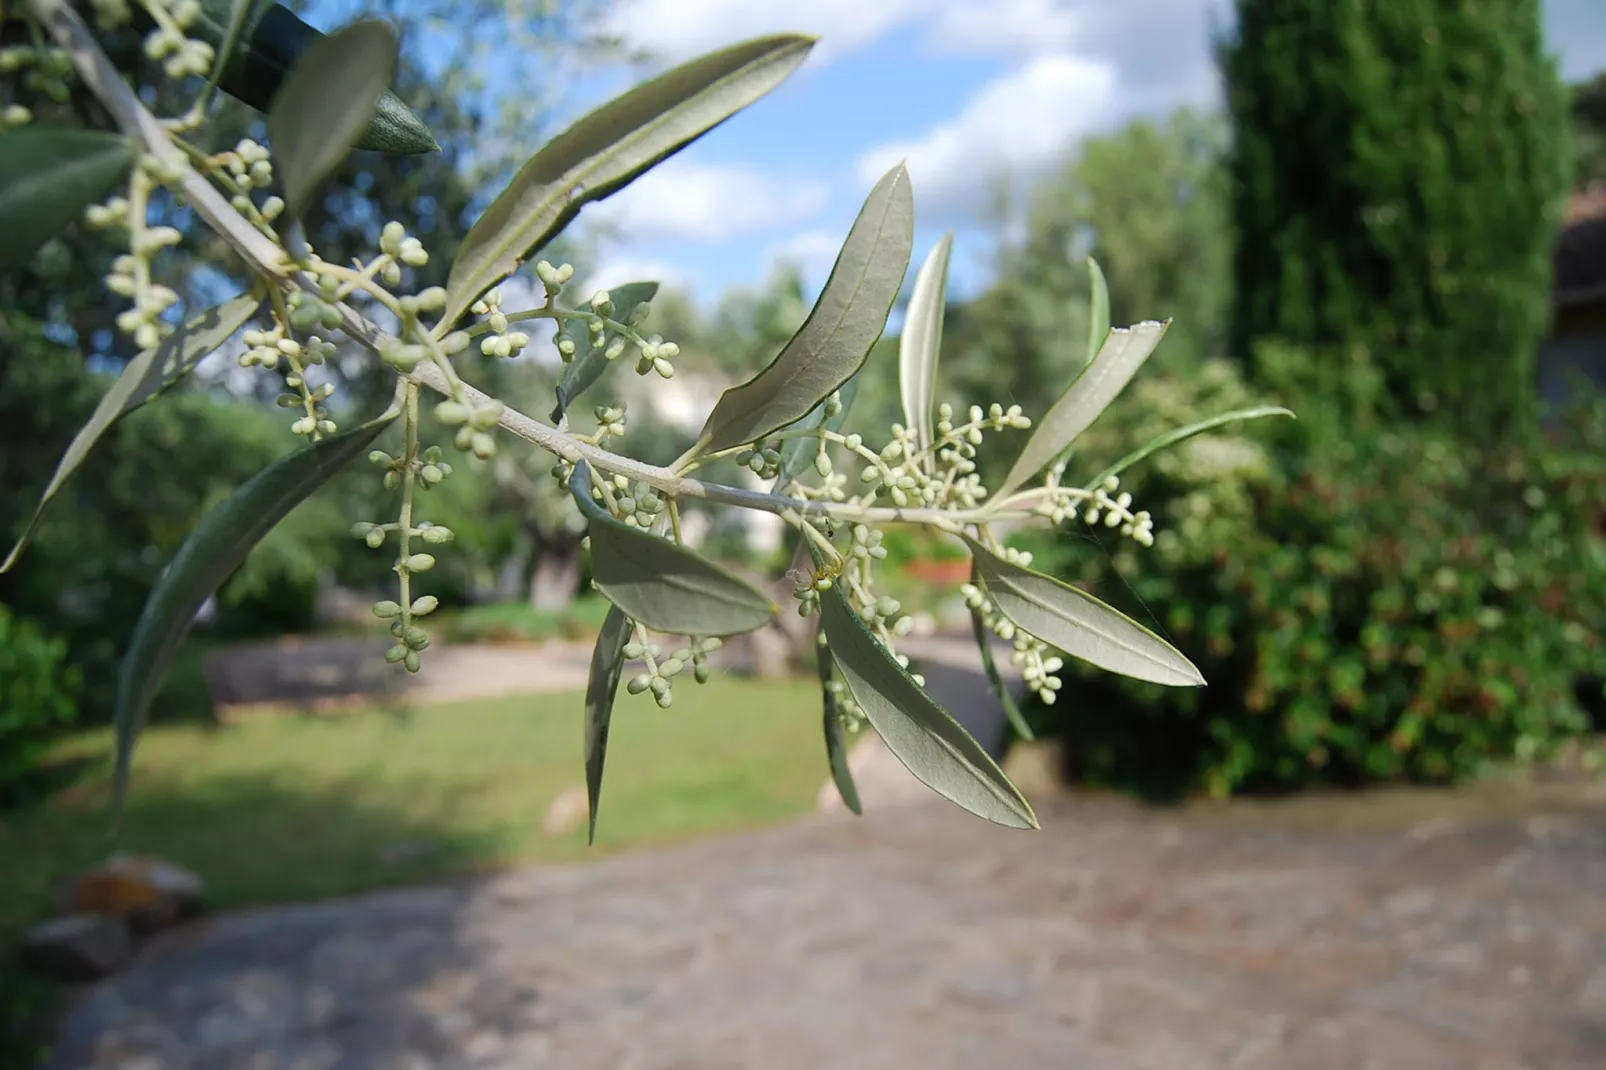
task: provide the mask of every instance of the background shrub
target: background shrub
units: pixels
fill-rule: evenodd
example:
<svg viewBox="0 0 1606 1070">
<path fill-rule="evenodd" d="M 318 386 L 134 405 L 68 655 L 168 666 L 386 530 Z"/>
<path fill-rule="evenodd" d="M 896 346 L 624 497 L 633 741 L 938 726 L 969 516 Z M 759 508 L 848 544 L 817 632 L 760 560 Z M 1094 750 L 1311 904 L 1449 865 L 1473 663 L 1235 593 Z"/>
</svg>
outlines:
<svg viewBox="0 0 1606 1070">
<path fill-rule="evenodd" d="M 41 788 L 39 763 L 52 738 L 76 717 L 76 699 L 82 682 L 78 668 L 66 664 L 66 641 L 46 634 L 31 622 L 14 616 L 8 608 L 0 604 L 0 810 L 31 801 Z"/>
<path fill-rule="evenodd" d="M 1140 505 L 1157 516 L 1156 563 L 1125 545 L 1107 554 L 1087 536 L 1040 548 L 1042 562 L 1168 636 L 1199 665 L 1210 685 L 1200 690 L 1170 689 L 1092 673 L 1067 686 L 1067 702 L 1030 713 L 1043 729 L 1066 736 L 1075 774 L 1094 782 L 1165 796 L 1203 790 L 1215 795 L 1386 780 L 1449 781 L 1473 773 L 1489 760 L 1540 755 L 1589 726 L 1576 690 L 1580 680 L 1600 672 L 1606 571 L 1596 519 L 1606 482 L 1606 419 L 1599 404 L 1579 411 L 1555 441 L 1514 435 L 1499 445 L 1476 449 L 1443 430 L 1369 419 L 1364 381 L 1353 377 L 1344 403 L 1306 391 L 1323 380 L 1323 362 L 1284 350 L 1261 354 L 1264 376 L 1305 420 L 1251 428 L 1267 448 L 1230 436 L 1200 437 L 1173 458 L 1155 458 L 1131 484 Z M 1141 413 L 1244 389 L 1235 377 L 1208 370 L 1135 391 L 1128 403 Z"/>
</svg>

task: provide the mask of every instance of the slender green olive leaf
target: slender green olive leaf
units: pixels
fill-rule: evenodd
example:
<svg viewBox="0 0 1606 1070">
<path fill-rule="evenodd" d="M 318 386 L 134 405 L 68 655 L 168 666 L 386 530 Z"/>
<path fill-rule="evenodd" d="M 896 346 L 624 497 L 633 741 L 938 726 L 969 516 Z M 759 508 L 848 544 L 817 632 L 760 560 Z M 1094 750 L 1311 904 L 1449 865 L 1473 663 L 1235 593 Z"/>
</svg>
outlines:
<svg viewBox="0 0 1606 1070">
<path fill-rule="evenodd" d="M 592 481 L 589 465 L 582 461 L 571 476 L 570 488 L 588 525 L 594 581 L 601 593 L 634 620 L 648 628 L 670 634 L 723 637 L 755 630 L 771 622 L 780 609 L 767 596 L 725 569 L 681 545 L 615 519 L 592 498 Z"/>
<path fill-rule="evenodd" d="M 605 358 L 606 347 L 598 348 L 591 346 L 589 325 L 582 319 L 565 320 L 559 333 L 560 337 L 574 342 L 575 351 L 566 366 L 556 389 L 557 404 L 551 417 L 554 423 L 560 420 L 568 406 L 599 379 L 610 362 Z M 651 301 L 657 294 L 659 282 L 629 282 L 608 291 L 614 310 L 610 318 L 620 322 L 628 322 L 631 313 L 640 305 Z M 594 311 L 589 300 L 578 308 L 587 312 Z"/>
<path fill-rule="evenodd" d="M 452 266 L 448 283 L 449 299 L 441 324 L 454 324 L 476 299 L 563 231 L 585 205 L 605 198 L 774 89 L 802 63 L 815 41 L 810 37 L 792 34 L 758 38 L 697 58 L 637 87 L 588 114 L 537 151 L 469 231 Z"/>
<path fill-rule="evenodd" d="M 64 453 L 25 530 L 0 565 L 0 574 L 9 570 L 19 557 L 52 500 L 99 440 L 116 422 L 174 384 L 244 325 L 255 312 L 263 298 L 259 290 L 235 297 L 190 319 L 154 349 L 145 350 L 131 359 Z"/>
<path fill-rule="evenodd" d="M 244 560 L 252 549 L 279 521 L 364 451 L 398 415 L 393 408 L 374 420 L 312 444 L 278 460 L 247 481 L 201 520 L 166 568 L 146 602 L 121 665 L 115 709 L 116 749 L 114 804 L 119 815 L 126 790 L 134 748 L 148 708 L 173 657 L 204 602 Z"/>
<path fill-rule="evenodd" d="M 0 269 L 24 265 L 45 242 L 78 220 L 85 208 L 108 195 L 127 173 L 136 155 L 136 145 L 124 137 L 101 131 L 29 125 L 0 135 Z"/>
<path fill-rule="evenodd" d="M 1066 448 L 1104 411 L 1157 346 L 1170 323 L 1148 321 L 1126 328 L 1118 328 L 1111 331 L 1094 361 L 1085 368 L 1040 422 L 1001 486 L 992 494 L 991 501 L 998 501 L 1032 477 Z"/>
<path fill-rule="evenodd" d="M 1088 257 L 1091 290 L 1089 340 L 1086 360 L 1088 364 L 1092 363 L 1107 340 L 1111 327 L 1108 287 L 1102 270 L 1095 259 Z"/>
<path fill-rule="evenodd" d="M 1039 827 L 1029 804 L 987 753 L 961 725 L 917 685 L 850 607 L 838 584 L 820 595 L 822 622 L 831 655 L 852 696 L 889 749 L 914 776 L 941 795 L 974 814 L 1001 825 L 1019 828 Z"/>
<path fill-rule="evenodd" d="M 222 66 L 216 83 L 224 92 L 259 111 L 268 111 L 291 69 L 312 45 L 326 36 L 275 0 L 201 0 L 201 11 L 188 33 L 214 46 Z M 427 125 L 388 89 L 380 97 L 374 114 L 353 148 L 397 154 L 417 154 L 440 150 Z M 249 6 L 239 33 L 230 35 L 236 5 L 243 1 Z"/>
<path fill-rule="evenodd" d="M 374 116 L 378 101 L 394 74 L 399 44 L 394 30 L 384 22 L 360 21 L 311 45 L 289 73 L 268 114 L 268 124 L 289 215 L 299 219 L 321 182 L 340 165 Z"/>
<path fill-rule="evenodd" d="M 990 631 L 979 608 L 971 607 L 970 612 L 974 633 L 983 667 L 990 686 L 1000 703 L 1011 727 L 1021 739 L 1029 742 L 1035 739 L 1034 733 L 1019 708 L 997 668 L 990 644 Z M 970 584 L 980 586 L 979 576 L 973 559 Z"/>
<path fill-rule="evenodd" d="M 830 770 L 833 782 L 843 802 L 853 814 L 862 815 L 862 806 L 850 766 L 837 695 L 829 688 L 833 678 L 832 661 L 827 644 L 817 644 L 817 667 L 822 689 L 824 733 Z"/>
<path fill-rule="evenodd" d="M 857 373 L 884 328 L 907 271 L 912 246 L 913 204 L 907 169 L 901 163 L 884 176 L 870 194 L 844 244 L 824 288 L 808 318 L 771 364 L 749 381 L 724 392 L 706 421 L 695 450 L 700 453 L 715 452 L 751 442 L 798 420 Z"/>
<path fill-rule="evenodd" d="M 1205 682 L 1198 669 L 1170 643 L 1093 596 L 1053 578 L 1005 560 L 967 537 L 976 570 L 998 610 L 1020 629 L 1069 654 L 1111 672 L 1169 686 L 1204 686 Z"/>
<path fill-rule="evenodd" d="M 1110 477 L 1115 476 L 1157 452 L 1182 442 L 1197 435 L 1240 420 L 1247 420 L 1273 416 L 1296 417 L 1292 411 L 1278 406 L 1262 406 L 1241 410 L 1237 410 L 1196 422 L 1160 435 L 1139 449 L 1135 450 L 1107 468 L 1087 483 L 1086 489 L 1092 491 Z"/>
<path fill-rule="evenodd" d="M 633 623 L 616 605 L 607 614 L 593 651 L 585 701 L 584 742 L 589 814 L 588 845 L 594 845 L 598 811 L 611 716 L 619 682 L 625 665 L 624 649 L 633 634 Z"/>
<path fill-rule="evenodd" d="M 387 89 L 379 98 L 372 118 L 352 148 L 359 150 L 399 155 L 409 155 L 440 151 L 440 147 L 427 125 L 393 92 Z"/>
<path fill-rule="evenodd" d="M 226 3 L 227 12 L 217 41 L 208 41 L 214 48 L 214 63 L 198 105 L 203 112 L 213 90 L 219 87 L 232 58 L 240 47 L 252 12 L 253 0 L 202 0 L 201 8 L 189 30 L 198 39 L 203 39 L 218 26 L 212 15 L 221 13 Z"/>
<path fill-rule="evenodd" d="M 928 449 L 933 439 L 933 402 L 945 311 L 948 273 L 953 235 L 950 231 L 935 246 L 918 272 L 907 310 L 900 340 L 900 388 L 906 426 L 914 430 L 920 450 Z"/>
<path fill-rule="evenodd" d="M 811 465 L 818 451 L 817 439 L 804 437 L 788 440 L 782 450 L 780 473 L 775 485 L 777 489 L 783 488 Z M 809 413 L 805 418 L 792 427 L 806 429 L 823 426 L 827 431 L 839 432 L 846 422 L 861 381 L 856 375 L 838 390 L 841 407 L 835 416 L 826 419 L 823 402 Z"/>
</svg>

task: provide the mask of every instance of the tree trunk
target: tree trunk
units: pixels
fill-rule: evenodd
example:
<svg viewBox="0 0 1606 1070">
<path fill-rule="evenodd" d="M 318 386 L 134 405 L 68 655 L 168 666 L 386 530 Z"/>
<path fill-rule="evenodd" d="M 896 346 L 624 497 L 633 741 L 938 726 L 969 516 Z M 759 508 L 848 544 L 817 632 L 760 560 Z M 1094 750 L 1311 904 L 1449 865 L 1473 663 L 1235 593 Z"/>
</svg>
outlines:
<svg viewBox="0 0 1606 1070">
<path fill-rule="evenodd" d="M 580 539 L 565 532 L 549 537 L 538 531 L 532 531 L 535 547 L 535 558 L 529 581 L 529 597 L 532 608 L 543 611 L 561 611 L 570 605 L 578 592 L 581 576 L 581 558 Z"/>
</svg>

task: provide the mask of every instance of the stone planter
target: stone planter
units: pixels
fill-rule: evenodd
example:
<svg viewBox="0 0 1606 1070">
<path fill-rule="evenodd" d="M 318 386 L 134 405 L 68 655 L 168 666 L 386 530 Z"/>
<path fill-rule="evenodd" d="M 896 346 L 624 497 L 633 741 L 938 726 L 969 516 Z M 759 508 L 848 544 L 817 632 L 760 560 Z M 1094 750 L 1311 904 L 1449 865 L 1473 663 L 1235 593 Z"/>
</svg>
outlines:
<svg viewBox="0 0 1606 1070">
<path fill-rule="evenodd" d="M 968 582 L 971 565 L 967 559 L 944 560 L 916 559 L 907 563 L 906 570 L 910 576 L 935 584 L 952 585 Z"/>
</svg>

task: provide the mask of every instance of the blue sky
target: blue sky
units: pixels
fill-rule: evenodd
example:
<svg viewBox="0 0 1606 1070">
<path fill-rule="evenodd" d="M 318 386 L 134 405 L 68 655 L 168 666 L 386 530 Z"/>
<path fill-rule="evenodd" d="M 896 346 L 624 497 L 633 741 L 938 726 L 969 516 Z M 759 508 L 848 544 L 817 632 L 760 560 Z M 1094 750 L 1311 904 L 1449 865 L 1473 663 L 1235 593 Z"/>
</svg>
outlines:
<svg viewBox="0 0 1606 1070">
<path fill-rule="evenodd" d="M 946 228 L 957 231 L 952 285 L 958 295 L 985 283 L 990 238 L 982 223 L 990 175 L 1002 166 L 1021 179 L 1045 171 L 1083 138 L 1183 104 L 1212 107 L 1220 95 L 1209 42 L 1231 12 L 1229 0 L 621 0 L 610 8 L 611 29 L 671 60 L 684 59 L 757 34 L 791 30 L 821 35 L 810 61 L 780 89 L 608 201 L 586 210 L 580 225 L 603 217 L 630 240 L 607 242 L 597 265 L 578 265 L 589 287 L 651 277 L 685 289 L 710 304 L 729 286 L 758 284 L 782 256 L 800 263 L 812 287 L 821 284 L 863 197 L 886 168 L 908 159 L 917 206 L 916 264 Z M 1549 44 L 1570 80 L 1606 67 L 1606 11 L 1601 0 L 1548 0 L 1545 14 Z M 572 104 L 581 111 L 627 84 L 623 70 L 588 79 L 599 95 L 576 93 Z"/>
</svg>

